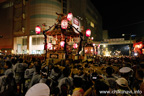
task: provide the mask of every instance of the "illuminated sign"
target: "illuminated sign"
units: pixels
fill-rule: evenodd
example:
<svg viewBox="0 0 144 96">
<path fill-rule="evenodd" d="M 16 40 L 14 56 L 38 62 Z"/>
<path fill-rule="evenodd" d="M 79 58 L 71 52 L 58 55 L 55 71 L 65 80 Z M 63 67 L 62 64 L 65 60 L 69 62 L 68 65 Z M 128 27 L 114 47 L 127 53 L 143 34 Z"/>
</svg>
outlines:
<svg viewBox="0 0 144 96">
<path fill-rule="evenodd" d="M 76 34 L 76 33 L 79 34 L 79 32 L 78 31 L 81 31 L 80 25 L 81 25 L 79 20 L 76 18 L 75 17 L 72 19 L 72 24 L 75 28 L 73 28 Z M 77 28 L 75 29 L 75 28 Z M 78 29 L 76 30 L 76 29 Z M 77 31 L 77 30 L 79 30 Z"/>
</svg>

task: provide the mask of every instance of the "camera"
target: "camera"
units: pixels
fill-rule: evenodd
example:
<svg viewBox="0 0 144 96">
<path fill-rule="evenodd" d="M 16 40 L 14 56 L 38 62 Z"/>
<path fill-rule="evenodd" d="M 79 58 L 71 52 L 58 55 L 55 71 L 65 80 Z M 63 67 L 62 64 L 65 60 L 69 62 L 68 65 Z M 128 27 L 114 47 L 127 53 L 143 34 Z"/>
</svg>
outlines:
<svg viewBox="0 0 144 96">
<path fill-rule="evenodd" d="M 98 79 L 98 74 L 95 72 L 91 74 L 91 79 L 94 80 Z"/>
<path fill-rule="evenodd" d="M 92 77 L 93 80 L 96 80 L 98 78 L 96 77 Z"/>
</svg>

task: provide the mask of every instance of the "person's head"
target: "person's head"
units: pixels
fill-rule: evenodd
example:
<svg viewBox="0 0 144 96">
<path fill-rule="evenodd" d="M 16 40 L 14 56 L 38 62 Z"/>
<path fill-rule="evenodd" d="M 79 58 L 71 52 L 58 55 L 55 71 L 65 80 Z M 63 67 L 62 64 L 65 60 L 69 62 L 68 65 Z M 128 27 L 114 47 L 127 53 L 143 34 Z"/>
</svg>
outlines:
<svg viewBox="0 0 144 96">
<path fill-rule="evenodd" d="M 63 69 L 63 73 L 64 77 L 68 77 L 69 76 L 71 71 L 70 68 L 66 67 Z"/>
<path fill-rule="evenodd" d="M 81 87 L 82 85 L 82 78 L 78 77 L 75 77 L 73 81 L 74 86 L 77 87 Z"/>
<path fill-rule="evenodd" d="M 127 79 L 128 79 L 130 75 L 131 75 L 133 70 L 129 67 L 122 67 L 119 71 L 121 74 L 121 76 Z"/>
<path fill-rule="evenodd" d="M 128 82 L 125 78 L 121 77 L 122 78 L 118 78 L 116 81 L 117 85 L 118 88 L 123 89 L 128 89 L 129 88 L 128 83 Z"/>
<path fill-rule="evenodd" d="M 60 69 L 56 66 L 55 68 L 54 66 L 54 71 L 57 73 L 61 72 L 60 71 Z"/>
<path fill-rule="evenodd" d="M 23 59 L 21 58 L 19 58 L 19 63 L 23 63 Z"/>
<path fill-rule="evenodd" d="M 66 84 L 62 84 L 61 87 L 61 95 L 63 96 L 67 96 L 68 92 L 68 86 Z"/>
<path fill-rule="evenodd" d="M 95 87 L 97 96 L 106 96 L 108 94 L 101 94 L 100 91 L 108 91 L 109 89 L 109 85 L 103 80 L 99 80 L 95 81 Z"/>
<path fill-rule="evenodd" d="M 13 78 L 13 73 L 11 71 L 10 73 L 6 75 L 6 82 L 10 84 Z"/>
<path fill-rule="evenodd" d="M 95 72 L 91 74 L 91 80 L 94 81 L 98 80 L 99 78 L 98 79 L 98 74 Z"/>
<path fill-rule="evenodd" d="M 12 67 L 12 63 L 10 61 L 6 61 L 5 66 L 3 66 L 7 69 L 8 69 Z"/>
<path fill-rule="evenodd" d="M 47 74 L 48 76 L 47 71 L 44 67 L 41 71 L 41 74 L 42 78 L 47 78 Z"/>
<path fill-rule="evenodd" d="M 112 67 L 108 67 L 106 68 L 106 72 L 108 75 L 112 75 L 114 73 L 114 69 Z"/>
<path fill-rule="evenodd" d="M 144 74 L 143 70 L 140 69 L 136 71 L 136 79 L 139 80 L 143 81 Z"/>
<path fill-rule="evenodd" d="M 36 65 L 35 67 L 36 71 L 36 73 L 40 74 L 41 66 Z"/>
</svg>

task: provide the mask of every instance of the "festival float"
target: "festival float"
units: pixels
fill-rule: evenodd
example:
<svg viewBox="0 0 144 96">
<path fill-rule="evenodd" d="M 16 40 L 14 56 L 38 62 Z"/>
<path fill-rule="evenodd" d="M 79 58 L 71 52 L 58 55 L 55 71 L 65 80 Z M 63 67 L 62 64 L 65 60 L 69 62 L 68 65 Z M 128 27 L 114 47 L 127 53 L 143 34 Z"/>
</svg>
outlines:
<svg viewBox="0 0 144 96">
<path fill-rule="evenodd" d="M 81 32 L 80 27 L 80 23 L 78 19 L 73 17 L 72 13 L 70 13 L 66 16 L 62 15 L 64 14 L 59 14 L 57 13 L 58 16 L 57 21 L 54 25 L 49 28 L 52 30 L 47 30 L 46 32 L 48 44 L 47 42 L 47 59 L 55 61 L 54 62 L 54 63 L 58 62 L 62 60 L 71 59 L 75 59 L 76 54 L 78 56 L 79 56 L 79 52 L 80 52 L 82 48 L 83 34 Z"/>
</svg>

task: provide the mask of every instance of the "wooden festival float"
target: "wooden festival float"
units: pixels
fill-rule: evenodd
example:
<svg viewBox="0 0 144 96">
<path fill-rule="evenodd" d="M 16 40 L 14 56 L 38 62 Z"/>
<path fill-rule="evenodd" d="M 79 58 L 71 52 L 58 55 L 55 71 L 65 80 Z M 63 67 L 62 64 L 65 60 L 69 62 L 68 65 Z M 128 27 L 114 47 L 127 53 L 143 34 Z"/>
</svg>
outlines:
<svg viewBox="0 0 144 96">
<path fill-rule="evenodd" d="M 79 25 L 80 22 L 76 20 L 72 19 L 72 13 L 70 13 L 66 16 L 62 15 L 64 14 L 58 14 L 57 12 L 58 17 L 57 19 L 57 23 L 53 24 L 55 25 L 51 27 L 51 30 L 46 32 L 47 38 L 48 42 L 49 41 L 47 45 L 48 52 L 47 53 L 47 58 L 51 60 L 52 58 L 54 62 L 54 63 L 59 62 L 61 60 L 71 59 L 75 59 L 75 55 L 79 55 L 79 51 L 81 51 L 82 47 L 83 34 L 78 30 L 79 29 L 75 27 L 74 28 L 73 23 Z"/>
</svg>

